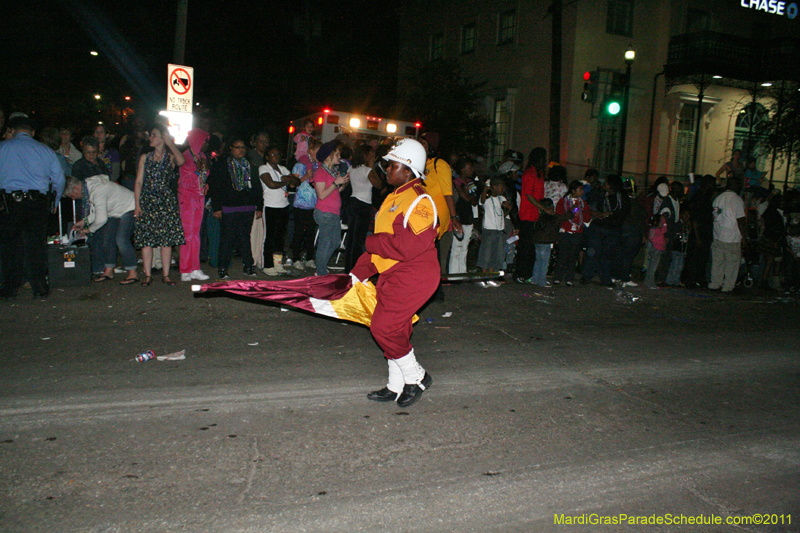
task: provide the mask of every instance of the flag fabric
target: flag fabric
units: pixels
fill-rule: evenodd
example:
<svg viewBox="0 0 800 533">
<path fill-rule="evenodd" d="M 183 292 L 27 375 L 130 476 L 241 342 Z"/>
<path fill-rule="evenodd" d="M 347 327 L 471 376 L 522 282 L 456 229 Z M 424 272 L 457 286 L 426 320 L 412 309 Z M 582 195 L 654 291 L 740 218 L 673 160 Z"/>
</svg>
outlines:
<svg viewBox="0 0 800 533">
<path fill-rule="evenodd" d="M 376 286 L 369 281 L 353 284 L 351 276 L 344 274 L 332 274 L 324 276 L 317 276 L 277 281 L 247 280 L 236 280 L 210 283 L 192 286 L 194 292 L 222 291 L 285 305 L 322 315 L 363 324 L 369 327 L 377 301 Z M 414 315 L 413 322 L 417 321 L 418 317 Z"/>
</svg>

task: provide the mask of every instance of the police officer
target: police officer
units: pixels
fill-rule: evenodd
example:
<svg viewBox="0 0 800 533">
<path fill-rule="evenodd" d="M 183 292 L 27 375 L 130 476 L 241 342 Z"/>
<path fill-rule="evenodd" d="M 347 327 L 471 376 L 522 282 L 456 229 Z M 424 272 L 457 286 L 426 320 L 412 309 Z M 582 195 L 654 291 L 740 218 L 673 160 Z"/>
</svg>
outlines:
<svg viewBox="0 0 800 533">
<path fill-rule="evenodd" d="M 33 139 L 34 122 L 26 116 L 17 116 L 8 121 L 8 127 L 12 137 L 0 144 L 0 260 L 2 264 L 3 284 L 0 297 L 14 297 L 23 281 L 23 264 L 27 269 L 26 274 L 33 290 L 34 298 L 45 298 L 48 294 L 46 242 L 48 218 L 54 206 L 59 201 L 64 188 L 65 179 L 63 171 L 53 150 Z"/>
</svg>

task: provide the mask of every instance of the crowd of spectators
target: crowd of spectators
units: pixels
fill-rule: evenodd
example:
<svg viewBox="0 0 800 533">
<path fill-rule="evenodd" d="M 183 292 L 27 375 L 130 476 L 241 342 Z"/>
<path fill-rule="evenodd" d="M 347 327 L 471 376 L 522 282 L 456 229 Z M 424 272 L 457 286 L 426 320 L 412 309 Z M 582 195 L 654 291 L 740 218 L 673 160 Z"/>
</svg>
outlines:
<svg viewBox="0 0 800 533">
<path fill-rule="evenodd" d="M 748 180 L 747 169 L 754 170 L 753 160 L 739 164 L 740 152 L 720 170 L 721 178 L 708 174 L 696 180 L 679 181 L 660 177 L 644 189 L 637 190 L 634 182 L 612 174 L 601 179 L 599 172 L 589 167 L 579 179 L 571 179 L 563 166 L 547 161 L 545 149 L 533 148 L 525 165 L 521 153 L 509 149 L 501 160 L 476 178 L 477 159 L 453 157 L 454 191 L 457 196 L 458 217 L 469 223 L 463 225 L 465 238 L 472 241 L 477 273 L 501 272 L 519 283 L 544 287 L 586 285 L 596 281 L 609 288 L 649 288 L 682 287 L 730 292 L 738 287 L 796 291 L 800 285 L 800 191 L 791 188 L 783 192 L 769 185 L 762 173 L 751 172 Z M 453 241 L 448 275 L 467 273 L 467 244 Z M 497 281 L 481 281 L 484 287 L 498 286 Z"/>
<path fill-rule="evenodd" d="M 55 153 L 67 179 L 63 202 L 65 220 L 76 219 L 74 230 L 91 246 L 94 281 L 103 282 L 125 272 L 122 285 L 150 285 L 159 269 L 165 285 L 177 284 L 169 272 L 177 267 L 182 282 L 210 279 L 202 264 L 216 270 L 217 278 L 327 274 L 334 255 L 337 268 L 349 273 L 364 250 L 364 241 L 373 232 L 375 213 L 391 189 L 386 183 L 384 156 L 394 140 L 355 139 L 346 135 L 325 143 L 315 138 L 314 124 L 309 121 L 293 139 L 294 153 L 283 154 L 264 130 L 248 135 L 220 135 L 206 124 L 190 131 L 184 145 L 176 145 L 165 126 L 157 122 L 146 128 L 139 121 L 126 135 L 110 131 L 101 123 L 77 141 L 74 127 L 43 127 L 36 137 Z M 501 160 L 488 167 L 481 158 L 461 153 L 444 158 L 437 152 L 439 135 L 429 132 L 420 139 L 428 152 L 426 186 L 435 201 L 440 224 L 437 244 L 442 278 L 474 274 L 484 287 L 498 287 L 502 272 L 514 282 L 544 287 L 586 285 L 596 280 L 606 287 L 690 287 L 730 292 L 740 284 L 795 291 L 800 284 L 800 192 L 772 189 L 738 151 L 716 176 L 706 175 L 691 183 L 660 178 L 645 189 L 637 190 L 633 181 L 587 169 L 580 176 L 571 176 L 563 166 L 550 162 L 544 148 L 532 148 L 526 162 L 521 152 L 508 149 Z M 232 271 L 232 257 L 241 257 L 242 273 Z M 133 262 L 133 247 L 140 250 L 138 263 Z"/>
</svg>

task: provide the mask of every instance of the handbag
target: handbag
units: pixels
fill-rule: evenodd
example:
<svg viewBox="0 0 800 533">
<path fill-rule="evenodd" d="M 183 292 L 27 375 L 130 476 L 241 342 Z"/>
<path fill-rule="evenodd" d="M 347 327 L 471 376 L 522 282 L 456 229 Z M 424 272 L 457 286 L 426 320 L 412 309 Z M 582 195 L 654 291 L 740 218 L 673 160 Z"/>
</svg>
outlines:
<svg viewBox="0 0 800 533">
<path fill-rule="evenodd" d="M 311 184 L 311 179 L 305 181 L 297 188 L 294 201 L 294 207 L 300 209 L 309 210 L 315 207 L 317 200 L 316 192 Z"/>
</svg>

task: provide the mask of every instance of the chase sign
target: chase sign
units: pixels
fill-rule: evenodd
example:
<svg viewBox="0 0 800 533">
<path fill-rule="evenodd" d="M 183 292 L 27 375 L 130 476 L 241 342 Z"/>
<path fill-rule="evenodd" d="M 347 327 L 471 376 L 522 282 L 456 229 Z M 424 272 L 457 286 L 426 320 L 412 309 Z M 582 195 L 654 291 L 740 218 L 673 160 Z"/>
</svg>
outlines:
<svg viewBox="0 0 800 533">
<path fill-rule="evenodd" d="M 752 9 L 775 15 L 786 16 L 790 19 L 796 18 L 798 14 L 798 5 L 793 2 L 788 4 L 784 1 L 772 0 L 740 0 L 740 5 L 745 8 Z"/>
</svg>

